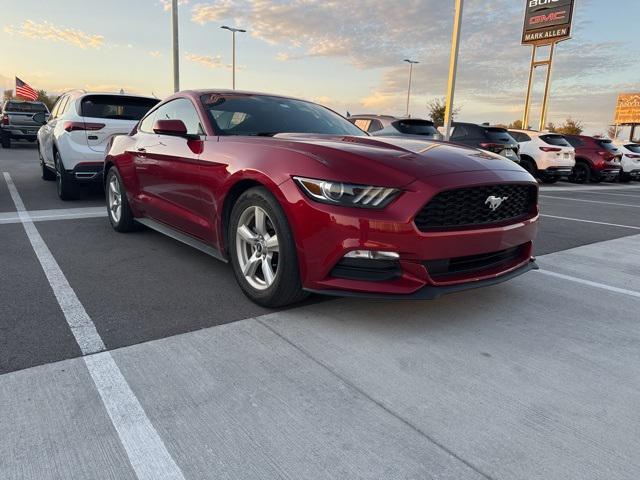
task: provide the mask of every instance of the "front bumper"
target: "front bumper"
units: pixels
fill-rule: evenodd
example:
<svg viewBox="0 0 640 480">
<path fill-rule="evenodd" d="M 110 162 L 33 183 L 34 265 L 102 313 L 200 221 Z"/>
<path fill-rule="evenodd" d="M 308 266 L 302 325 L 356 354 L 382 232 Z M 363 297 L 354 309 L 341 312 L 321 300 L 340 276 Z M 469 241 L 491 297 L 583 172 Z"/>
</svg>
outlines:
<svg viewBox="0 0 640 480">
<path fill-rule="evenodd" d="M 486 282 L 498 282 L 517 271 L 523 273 L 525 267 L 531 263 L 532 241 L 536 237 L 538 215 L 535 211 L 528 218 L 505 225 L 454 230 L 426 232 L 419 231 L 414 223 L 415 214 L 438 192 L 453 188 L 509 183 L 532 184 L 532 178 L 524 171 L 478 172 L 436 176 L 424 181 L 417 181 L 405 187 L 402 195 L 385 210 L 364 210 L 326 205 L 311 201 L 301 193 L 292 180 L 279 186 L 286 199 L 284 206 L 294 232 L 303 287 L 307 290 L 334 294 L 365 295 L 396 295 L 401 296 L 422 295 L 425 299 L 436 292 L 446 292 L 482 286 Z M 399 253 L 398 263 L 400 274 L 388 279 L 338 278 L 332 274 L 346 253 L 355 250 L 373 250 Z M 507 262 L 474 271 L 444 276 L 432 275 L 426 265 L 431 262 L 486 254 L 519 248 L 518 255 Z"/>
<path fill-rule="evenodd" d="M 539 268 L 533 257 L 527 263 L 515 269 L 501 275 L 472 282 L 468 282 L 451 285 L 438 286 L 434 285 L 426 285 L 414 293 L 405 295 L 348 291 L 344 290 L 316 290 L 306 289 L 308 292 L 335 296 L 393 300 L 433 300 L 445 295 L 473 289 L 481 288 L 496 285 L 508 281 L 532 270 L 538 270 Z"/>
</svg>

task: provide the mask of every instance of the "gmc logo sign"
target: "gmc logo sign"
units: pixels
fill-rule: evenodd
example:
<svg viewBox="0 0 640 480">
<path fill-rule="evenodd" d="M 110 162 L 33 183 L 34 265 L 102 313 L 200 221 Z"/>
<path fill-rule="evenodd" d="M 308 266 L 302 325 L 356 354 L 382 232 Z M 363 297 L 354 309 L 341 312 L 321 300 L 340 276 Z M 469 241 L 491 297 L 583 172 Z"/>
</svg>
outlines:
<svg viewBox="0 0 640 480">
<path fill-rule="evenodd" d="M 542 23 L 555 21 L 562 20 L 566 18 L 566 11 L 560 11 L 558 12 L 554 12 L 547 15 L 541 15 L 532 17 L 529 22 L 530 25 L 536 25 Z M 531 0 L 534 1 L 540 1 L 538 0 Z"/>
<path fill-rule="evenodd" d="M 529 3 L 529 7 L 531 8 L 535 7 L 540 6 L 550 5 L 559 1 L 560 0 L 530 0 Z"/>
</svg>

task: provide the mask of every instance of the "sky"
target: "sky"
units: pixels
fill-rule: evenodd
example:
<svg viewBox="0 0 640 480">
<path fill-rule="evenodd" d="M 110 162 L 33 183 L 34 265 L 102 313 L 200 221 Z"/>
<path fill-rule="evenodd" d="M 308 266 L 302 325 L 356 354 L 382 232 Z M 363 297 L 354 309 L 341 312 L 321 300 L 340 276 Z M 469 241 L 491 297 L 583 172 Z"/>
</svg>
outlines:
<svg viewBox="0 0 640 480">
<path fill-rule="evenodd" d="M 301 0 L 279 1 L 255 0 L 179 0 L 181 88 L 231 88 L 231 33 L 219 27 L 226 24 L 248 29 L 237 36 L 237 88 L 290 95 L 323 103 L 339 112 L 392 114 L 401 115 L 405 113 L 408 75 L 407 57 L 421 62 L 413 70 L 411 113 L 413 117 L 427 117 L 427 103 L 445 95 L 453 18 L 453 0 L 337 0 Z M 167 0 L 111 0 L 97 3 L 84 0 L 0 0 L 0 86 L 11 89 L 16 75 L 34 87 L 56 93 L 77 87 L 97 91 L 124 91 L 164 97 L 172 92 L 171 29 Z M 557 124 L 569 117 L 582 121 L 588 134 L 604 133 L 612 121 L 617 93 L 640 91 L 640 38 L 638 31 L 640 0 L 576 0 L 573 38 L 558 45 L 554 66 L 548 120 Z M 531 48 L 520 44 L 525 0 L 465 0 L 464 6 L 456 96 L 460 121 L 507 123 L 522 117 Z M 531 122 L 537 125 L 544 81 L 544 71 L 537 71 Z"/>
</svg>

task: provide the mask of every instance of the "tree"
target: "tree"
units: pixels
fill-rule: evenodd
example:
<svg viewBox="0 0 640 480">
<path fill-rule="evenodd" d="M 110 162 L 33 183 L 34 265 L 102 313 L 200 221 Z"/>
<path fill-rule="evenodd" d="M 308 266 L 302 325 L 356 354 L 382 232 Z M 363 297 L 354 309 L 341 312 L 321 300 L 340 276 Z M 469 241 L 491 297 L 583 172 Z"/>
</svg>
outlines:
<svg viewBox="0 0 640 480">
<path fill-rule="evenodd" d="M 557 133 L 557 128 L 554 123 L 550 122 L 549 122 L 547 126 L 547 131 L 551 132 L 552 133 Z"/>
<path fill-rule="evenodd" d="M 54 97 L 49 96 L 45 90 L 37 90 L 38 97 L 37 100 L 44 103 L 50 111 L 51 111 L 55 103 L 56 98 Z"/>
<path fill-rule="evenodd" d="M 617 139 L 618 136 L 620 132 L 620 129 L 616 126 L 615 125 L 609 127 L 607 133 L 609 138 L 613 140 Z"/>
<path fill-rule="evenodd" d="M 580 135 L 584 130 L 582 122 L 578 120 L 575 120 L 571 118 L 567 118 L 564 124 L 556 129 L 555 131 L 560 134 L 565 135 Z"/>
<path fill-rule="evenodd" d="M 431 120 L 433 121 L 436 127 L 444 126 L 446 105 L 445 98 L 441 97 L 442 98 L 436 98 L 427 104 L 428 109 Z M 452 114 L 452 119 L 459 113 L 461 108 L 459 107 L 453 109 Z"/>
<path fill-rule="evenodd" d="M 10 90 L 4 90 L 3 95 L 4 100 L 9 100 L 13 98 L 13 90 L 9 89 Z"/>
<path fill-rule="evenodd" d="M 521 120 L 516 120 L 511 123 L 508 126 L 509 129 L 522 130 L 523 128 L 523 124 Z"/>
</svg>

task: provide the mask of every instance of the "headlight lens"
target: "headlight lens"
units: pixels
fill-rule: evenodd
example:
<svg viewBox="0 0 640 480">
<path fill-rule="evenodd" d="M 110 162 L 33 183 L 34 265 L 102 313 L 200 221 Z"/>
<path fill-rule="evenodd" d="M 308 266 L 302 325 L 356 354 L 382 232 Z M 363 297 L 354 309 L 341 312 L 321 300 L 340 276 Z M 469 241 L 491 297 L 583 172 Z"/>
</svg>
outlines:
<svg viewBox="0 0 640 480">
<path fill-rule="evenodd" d="M 307 196 L 314 200 L 324 203 L 358 208 L 381 209 L 390 204 L 399 194 L 400 190 L 392 188 L 351 184 L 324 180 L 312 179 L 300 177 L 293 177 L 296 182 Z"/>
</svg>

